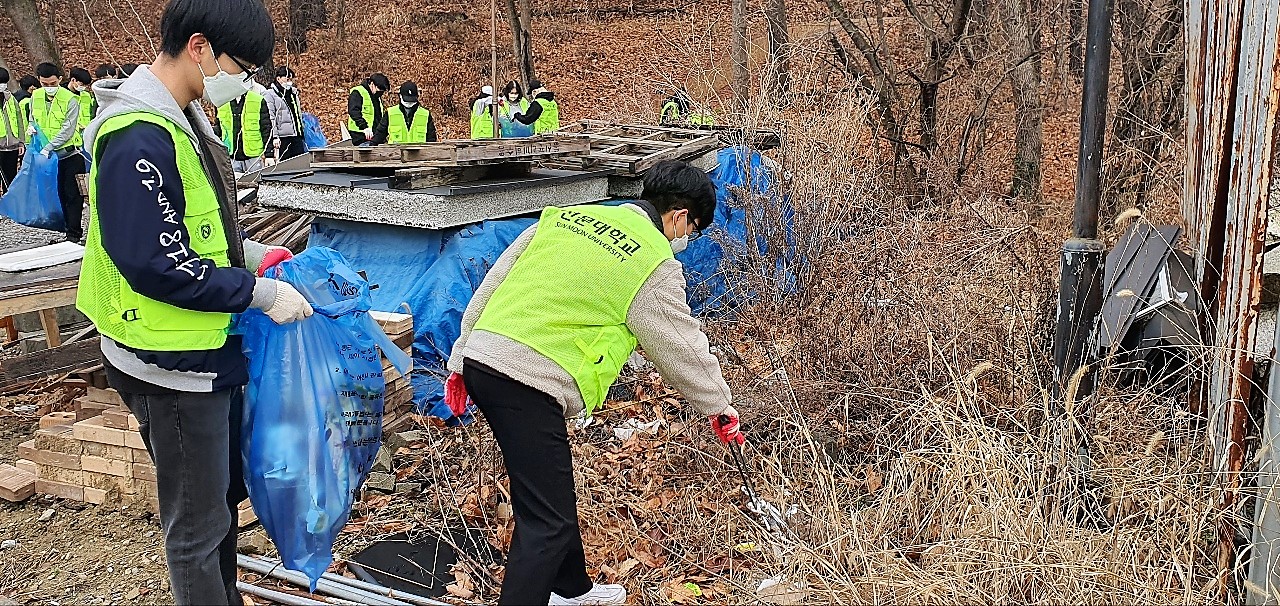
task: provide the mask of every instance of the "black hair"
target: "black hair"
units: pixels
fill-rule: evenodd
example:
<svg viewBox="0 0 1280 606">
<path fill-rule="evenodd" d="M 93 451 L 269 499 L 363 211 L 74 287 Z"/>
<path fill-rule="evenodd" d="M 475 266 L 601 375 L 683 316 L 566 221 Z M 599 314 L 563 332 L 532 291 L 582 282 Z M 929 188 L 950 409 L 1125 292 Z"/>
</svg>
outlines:
<svg viewBox="0 0 1280 606">
<path fill-rule="evenodd" d="M 171 57 L 179 57 L 192 35 L 200 33 L 208 39 L 215 53 L 227 55 L 253 65 L 262 65 L 270 60 L 275 44 L 275 28 L 262 0 L 171 0 L 164 11 L 160 25 L 162 42 L 161 51 Z"/>
<path fill-rule="evenodd" d="M 518 81 L 512 80 L 505 85 L 502 91 L 502 98 L 505 99 L 509 94 L 513 90 L 519 94 L 519 97 L 524 98 L 524 93 Z"/>
<path fill-rule="evenodd" d="M 296 77 L 294 70 L 286 66 L 281 66 L 276 69 L 275 75 L 276 78 L 285 77 L 292 78 Z"/>
<path fill-rule="evenodd" d="M 70 70 L 69 75 L 70 79 L 86 84 L 91 84 L 93 81 L 93 77 L 86 69 L 80 68 L 74 68 Z"/>
<path fill-rule="evenodd" d="M 34 75 L 25 75 L 19 81 L 19 87 L 25 91 L 32 88 L 37 88 L 41 85 Z"/>
<path fill-rule="evenodd" d="M 390 88 L 390 82 L 387 76 L 381 73 L 374 73 L 367 78 L 365 82 L 366 85 L 371 84 L 375 85 L 382 91 L 388 91 Z"/>
<path fill-rule="evenodd" d="M 112 64 L 102 63 L 97 66 L 94 71 L 94 75 L 95 79 L 104 79 L 117 77 L 118 72 L 118 68 Z"/>
<path fill-rule="evenodd" d="M 43 62 L 38 65 L 36 69 L 36 75 L 40 78 L 44 78 L 57 77 L 61 78 L 64 74 L 61 68 L 54 64 L 49 62 Z"/>
<path fill-rule="evenodd" d="M 125 63 L 120 66 L 119 71 L 119 75 L 126 78 L 132 75 L 136 69 L 139 65 L 135 63 Z"/>
<path fill-rule="evenodd" d="M 673 210 L 687 209 L 698 230 L 706 229 L 713 222 L 716 206 L 715 188 L 707 174 L 683 161 L 670 160 L 659 163 L 644 174 L 642 199 L 651 202 L 660 214 Z"/>
<path fill-rule="evenodd" d="M 529 82 L 529 87 L 531 91 L 543 88 L 543 84 L 539 79 L 534 79 Z"/>
<path fill-rule="evenodd" d="M 10 74 L 8 70 L 4 68 L 0 68 L 0 84 L 8 84 L 10 80 Z"/>
</svg>

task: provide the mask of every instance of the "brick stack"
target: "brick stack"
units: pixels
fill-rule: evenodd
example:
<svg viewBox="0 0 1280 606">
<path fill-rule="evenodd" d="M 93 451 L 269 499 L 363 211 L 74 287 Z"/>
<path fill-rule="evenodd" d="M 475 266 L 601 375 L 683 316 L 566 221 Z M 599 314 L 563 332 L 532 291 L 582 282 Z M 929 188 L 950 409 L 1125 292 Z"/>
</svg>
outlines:
<svg viewBox="0 0 1280 606">
<path fill-rule="evenodd" d="M 383 426 L 385 431 L 392 432 L 401 430 L 412 424 L 413 402 L 413 391 L 408 377 L 401 375 L 383 355 L 384 376 L 387 385 L 384 406 Z M 397 346 L 410 355 L 414 338 L 413 319 L 411 315 L 382 312 L 370 312 L 373 317 Z"/>
</svg>

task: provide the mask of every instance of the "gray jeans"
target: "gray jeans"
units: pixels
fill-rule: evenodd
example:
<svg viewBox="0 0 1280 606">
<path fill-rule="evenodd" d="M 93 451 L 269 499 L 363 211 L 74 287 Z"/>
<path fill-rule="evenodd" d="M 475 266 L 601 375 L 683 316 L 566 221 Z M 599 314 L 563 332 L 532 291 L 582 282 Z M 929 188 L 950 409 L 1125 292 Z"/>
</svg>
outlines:
<svg viewBox="0 0 1280 606">
<path fill-rule="evenodd" d="M 243 412 L 243 388 L 211 393 L 177 393 L 154 395 L 121 393 L 122 397 L 139 422 L 141 435 L 156 467 L 160 513 L 173 597 L 177 604 L 224 604 L 240 606 L 242 602 L 236 587 L 237 506 L 247 495 L 242 473 L 240 449 L 240 429 Z"/>
</svg>

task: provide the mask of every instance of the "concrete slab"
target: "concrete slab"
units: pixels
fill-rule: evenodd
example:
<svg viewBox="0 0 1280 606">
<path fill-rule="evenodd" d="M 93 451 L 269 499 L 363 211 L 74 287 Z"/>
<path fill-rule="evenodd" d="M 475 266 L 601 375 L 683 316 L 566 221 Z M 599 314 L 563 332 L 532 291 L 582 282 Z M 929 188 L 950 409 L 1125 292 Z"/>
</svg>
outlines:
<svg viewBox="0 0 1280 606">
<path fill-rule="evenodd" d="M 364 176 L 323 170 L 295 176 L 263 177 L 259 184 L 259 204 L 267 208 L 347 220 L 418 228 L 441 229 L 487 220 L 527 214 L 551 205 L 566 206 L 598 202 L 609 198 L 609 180 L 606 172 L 585 172 L 542 169 L 523 179 L 493 180 L 417 190 L 393 190 L 387 186 L 385 177 Z"/>
</svg>

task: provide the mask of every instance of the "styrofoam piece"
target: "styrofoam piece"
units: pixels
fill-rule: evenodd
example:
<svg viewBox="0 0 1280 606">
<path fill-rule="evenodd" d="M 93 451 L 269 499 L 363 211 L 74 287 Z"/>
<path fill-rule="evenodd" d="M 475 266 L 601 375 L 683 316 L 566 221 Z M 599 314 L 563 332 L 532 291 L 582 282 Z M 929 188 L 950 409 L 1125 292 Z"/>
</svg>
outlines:
<svg viewBox="0 0 1280 606">
<path fill-rule="evenodd" d="M 54 266 L 72 262 L 82 259 L 85 253 L 85 247 L 71 242 L 62 242 L 54 244 L 8 253 L 0 254 L 0 271 L 9 272 L 15 272 L 26 271 Z"/>
</svg>

